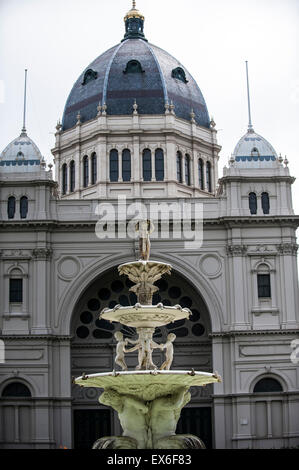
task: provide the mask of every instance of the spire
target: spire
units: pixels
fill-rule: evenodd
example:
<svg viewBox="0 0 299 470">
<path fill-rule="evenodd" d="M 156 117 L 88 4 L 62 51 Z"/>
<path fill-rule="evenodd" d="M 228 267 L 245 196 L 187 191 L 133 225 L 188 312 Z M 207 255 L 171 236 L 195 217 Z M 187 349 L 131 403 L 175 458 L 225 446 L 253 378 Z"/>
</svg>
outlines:
<svg viewBox="0 0 299 470">
<path fill-rule="evenodd" d="M 124 19 L 125 23 L 126 32 L 123 41 L 127 39 L 134 39 L 138 38 L 142 39 L 146 41 L 143 30 L 144 30 L 144 17 L 139 11 L 136 7 L 136 0 L 132 0 L 132 7 L 130 11 L 126 15 Z"/>
<path fill-rule="evenodd" d="M 247 88 L 248 106 L 249 123 L 248 126 L 248 132 L 252 133 L 254 130 L 252 125 L 251 116 L 250 98 L 249 84 L 248 67 L 248 61 L 246 61 L 246 70 L 247 84 Z"/>
<path fill-rule="evenodd" d="M 27 135 L 26 130 L 26 101 L 27 83 L 27 69 L 25 69 L 25 76 L 24 93 L 24 101 L 23 118 L 23 127 L 21 133 L 22 136 L 26 136 Z"/>
</svg>

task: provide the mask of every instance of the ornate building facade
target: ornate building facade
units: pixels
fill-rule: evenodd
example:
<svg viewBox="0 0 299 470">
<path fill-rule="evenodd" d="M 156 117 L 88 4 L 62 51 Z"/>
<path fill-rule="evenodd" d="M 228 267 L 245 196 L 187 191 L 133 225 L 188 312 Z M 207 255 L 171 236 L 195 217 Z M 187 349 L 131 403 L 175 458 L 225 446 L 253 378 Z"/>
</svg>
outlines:
<svg viewBox="0 0 299 470">
<path fill-rule="evenodd" d="M 144 16 L 133 7 L 125 17 L 126 35 L 120 43 L 100 56 L 84 70 L 74 85 L 67 100 L 62 123 L 58 123 L 54 149 L 56 176 L 47 168 L 38 148 L 23 129 L 21 135 L 8 145 L 0 156 L 0 220 L 1 236 L 0 265 L 0 334 L 5 346 L 5 362 L 0 364 L 0 448 L 88 448 L 100 435 L 120 434 L 120 424 L 112 411 L 98 403 L 99 390 L 80 388 L 72 383 L 72 376 L 113 370 L 115 353 L 114 326 L 98 318 L 102 308 L 135 303 L 128 283 L 118 276 L 116 266 L 135 258 L 137 242 L 125 237 L 99 239 L 95 233 L 99 204 L 109 204 L 119 212 L 119 196 L 129 204 L 141 202 L 148 208 L 154 201 L 168 207 L 175 203 L 203 206 L 203 243 L 201 248 L 186 249 L 184 240 L 173 232 L 166 238 L 157 236 L 152 242 L 152 258 L 173 264 L 173 275 L 160 281 L 160 291 L 154 301 L 191 308 L 191 320 L 178 322 L 169 329 L 176 334 L 174 369 L 189 368 L 205 371 L 218 371 L 223 380 L 221 384 L 192 390 L 192 400 L 183 412 L 178 430 L 199 435 L 210 448 L 277 448 L 299 446 L 299 365 L 290 358 L 292 341 L 298 338 L 299 308 L 296 231 L 299 221 L 293 210 L 291 187 L 294 179 L 290 174 L 287 161 L 278 156 L 273 147 L 249 125 L 248 131 L 238 142 L 222 178 L 218 180 L 218 161 L 221 148 L 217 142 L 217 131 L 198 85 L 181 63 L 164 51 L 148 42 L 144 34 Z M 156 337 L 162 341 L 170 330 L 162 327 Z M 155 221 L 157 235 L 161 234 L 162 221 Z M 123 332 L 130 337 L 135 333 L 127 329 Z"/>
</svg>

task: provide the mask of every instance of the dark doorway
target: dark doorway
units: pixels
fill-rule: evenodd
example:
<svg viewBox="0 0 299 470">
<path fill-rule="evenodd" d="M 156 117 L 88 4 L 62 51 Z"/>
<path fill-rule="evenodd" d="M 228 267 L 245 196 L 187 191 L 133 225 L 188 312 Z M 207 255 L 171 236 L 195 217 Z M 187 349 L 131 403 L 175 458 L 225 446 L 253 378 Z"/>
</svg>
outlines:
<svg viewBox="0 0 299 470">
<path fill-rule="evenodd" d="M 200 438 L 208 449 L 212 449 L 212 432 L 211 407 L 199 407 L 197 408 L 185 408 L 182 410 L 180 419 L 177 426 L 176 434 L 192 434 Z"/>
<path fill-rule="evenodd" d="M 86 410 L 74 410 L 74 449 L 91 449 L 95 441 L 101 437 L 107 436 L 111 436 L 111 414 L 109 410 L 97 410 L 90 409 Z"/>
</svg>

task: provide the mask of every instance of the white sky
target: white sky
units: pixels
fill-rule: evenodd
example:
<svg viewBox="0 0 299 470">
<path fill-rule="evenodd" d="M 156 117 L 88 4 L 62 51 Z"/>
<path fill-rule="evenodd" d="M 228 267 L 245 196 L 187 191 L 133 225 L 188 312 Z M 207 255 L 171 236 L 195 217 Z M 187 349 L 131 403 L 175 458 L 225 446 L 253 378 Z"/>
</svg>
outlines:
<svg viewBox="0 0 299 470">
<path fill-rule="evenodd" d="M 249 60 L 252 116 L 254 129 L 272 143 L 277 152 L 288 156 L 292 176 L 299 174 L 298 138 L 299 122 L 299 0 L 184 0 L 137 0 L 137 7 L 146 15 L 145 33 L 150 42 L 166 50 L 180 60 L 198 82 L 206 101 L 210 115 L 213 116 L 219 130 L 218 141 L 223 148 L 219 165 L 220 175 L 239 138 L 246 132 L 248 122 L 245 67 L 245 60 Z M 54 145 L 54 133 L 57 120 L 62 117 L 65 102 L 74 82 L 91 61 L 121 40 L 124 33 L 123 17 L 131 7 L 131 0 L 0 0 L 0 152 L 12 140 L 19 135 L 22 125 L 24 69 L 28 67 L 28 87 L 27 128 L 29 136 L 35 141 L 49 163 L 52 159 L 50 150 Z M 299 180 L 292 186 L 295 211 L 299 214 Z"/>
</svg>

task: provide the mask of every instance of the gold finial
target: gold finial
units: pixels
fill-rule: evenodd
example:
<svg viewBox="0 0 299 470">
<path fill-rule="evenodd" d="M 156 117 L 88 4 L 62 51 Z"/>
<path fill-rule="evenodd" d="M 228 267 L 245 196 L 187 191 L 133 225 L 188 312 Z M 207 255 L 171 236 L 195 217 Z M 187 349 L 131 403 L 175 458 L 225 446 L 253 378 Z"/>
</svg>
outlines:
<svg viewBox="0 0 299 470">
<path fill-rule="evenodd" d="M 136 6 L 136 0 L 132 0 L 132 7 L 130 11 L 129 11 L 125 17 L 125 21 L 126 20 L 129 18 L 142 18 L 140 19 L 144 20 L 144 16 L 140 13 Z"/>
</svg>

